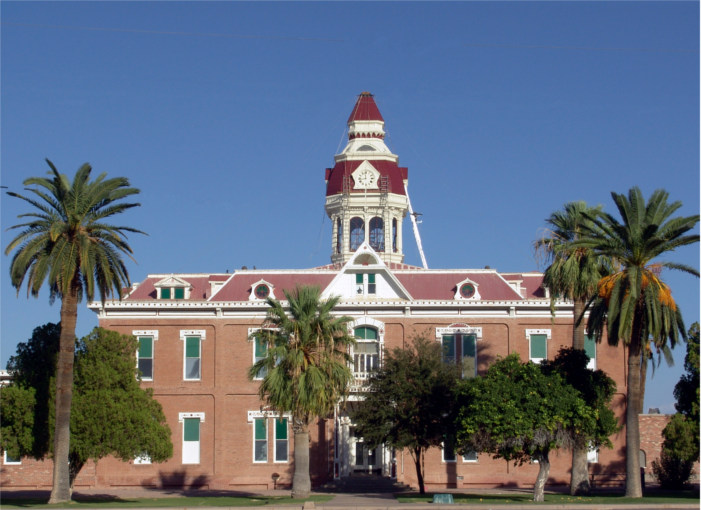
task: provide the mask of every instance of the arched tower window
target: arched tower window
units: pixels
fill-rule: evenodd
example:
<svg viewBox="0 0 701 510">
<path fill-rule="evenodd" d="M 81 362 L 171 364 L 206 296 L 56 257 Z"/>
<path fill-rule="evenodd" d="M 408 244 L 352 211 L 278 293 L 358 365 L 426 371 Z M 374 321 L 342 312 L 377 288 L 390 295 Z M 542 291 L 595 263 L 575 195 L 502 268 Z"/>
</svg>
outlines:
<svg viewBox="0 0 701 510">
<path fill-rule="evenodd" d="M 350 250 L 353 251 L 357 250 L 364 241 L 365 237 L 365 229 L 364 220 L 359 217 L 353 217 L 350 221 Z"/>
<path fill-rule="evenodd" d="M 376 251 L 384 252 L 384 223 L 381 217 L 373 217 L 370 221 L 370 227 L 369 238 L 370 246 Z"/>
<path fill-rule="evenodd" d="M 369 378 L 372 373 L 379 368 L 379 349 L 378 332 L 376 328 L 365 326 L 354 328 L 354 335 L 356 340 L 356 344 L 353 348 L 353 374 L 356 380 L 364 380 Z"/>
<path fill-rule="evenodd" d="M 395 217 L 392 221 L 392 249 L 395 254 L 398 250 L 397 243 L 397 231 L 398 223 L 396 218 Z"/>
<path fill-rule="evenodd" d="M 336 243 L 336 253 L 342 253 L 343 231 L 342 226 L 342 222 L 340 218 L 337 218 L 337 222 Z"/>
</svg>

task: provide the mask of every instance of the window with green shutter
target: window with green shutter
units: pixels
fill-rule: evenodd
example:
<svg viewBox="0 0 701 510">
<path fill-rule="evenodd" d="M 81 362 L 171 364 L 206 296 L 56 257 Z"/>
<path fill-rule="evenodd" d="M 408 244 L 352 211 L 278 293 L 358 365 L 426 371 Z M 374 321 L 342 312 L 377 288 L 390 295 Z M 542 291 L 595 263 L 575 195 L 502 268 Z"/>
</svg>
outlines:
<svg viewBox="0 0 701 510">
<path fill-rule="evenodd" d="M 476 335 L 462 335 L 462 340 L 461 344 L 462 352 L 462 376 L 469 378 L 476 376 Z"/>
<path fill-rule="evenodd" d="M 171 299 L 171 289 L 169 288 L 161 288 L 161 292 L 160 290 L 161 295 L 161 299 Z"/>
<path fill-rule="evenodd" d="M 183 287 L 177 287 L 175 288 L 174 289 L 174 299 L 178 300 L 179 299 L 184 299 L 185 297 L 185 288 Z"/>
<path fill-rule="evenodd" d="M 254 462 L 267 462 L 267 418 L 254 418 Z"/>
<path fill-rule="evenodd" d="M 185 380 L 199 380 L 201 377 L 201 339 L 197 336 L 189 336 L 185 338 Z"/>
<path fill-rule="evenodd" d="M 254 363 L 255 363 L 265 358 L 267 351 L 267 343 L 265 339 L 257 336 L 254 339 Z M 264 378 L 268 371 L 264 368 L 259 370 L 256 376 L 256 379 L 260 379 Z"/>
<path fill-rule="evenodd" d="M 180 418 L 183 423 L 182 464 L 200 464 L 200 427 L 201 423 L 204 419 L 204 413 L 182 413 Z M 184 414 L 187 416 L 182 416 Z"/>
<path fill-rule="evenodd" d="M 585 336 L 584 343 L 584 350 L 587 355 L 590 359 L 587 367 L 591 369 L 596 369 L 596 344 L 595 337 L 591 336 Z"/>
<path fill-rule="evenodd" d="M 140 336 L 138 339 L 139 344 L 137 365 L 140 372 L 142 380 L 153 380 L 153 337 L 147 336 Z"/>
<path fill-rule="evenodd" d="M 538 363 L 543 360 L 547 358 L 547 334 L 530 334 L 530 352 L 529 356 L 531 361 Z"/>
<path fill-rule="evenodd" d="M 200 438 L 200 418 L 185 418 L 183 430 L 184 430 L 184 441 L 189 442 L 195 441 L 199 442 Z"/>
<path fill-rule="evenodd" d="M 455 335 L 443 335 L 442 340 L 442 345 L 443 359 L 444 363 L 456 363 L 456 348 Z"/>
</svg>

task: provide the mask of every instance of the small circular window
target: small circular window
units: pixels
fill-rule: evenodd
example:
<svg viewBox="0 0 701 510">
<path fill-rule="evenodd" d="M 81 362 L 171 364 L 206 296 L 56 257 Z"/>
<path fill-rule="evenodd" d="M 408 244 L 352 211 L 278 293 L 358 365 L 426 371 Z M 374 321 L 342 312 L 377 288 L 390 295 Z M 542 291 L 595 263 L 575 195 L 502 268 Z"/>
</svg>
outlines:
<svg viewBox="0 0 701 510">
<path fill-rule="evenodd" d="M 270 291 L 269 287 L 265 284 L 259 284 L 255 289 L 255 296 L 259 299 L 265 299 L 269 296 L 270 292 Z"/>
<path fill-rule="evenodd" d="M 470 283 L 464 283 L 460 288 L 460 295 L 464 298 L 470 298 L 474 296 L 476 292 L 474 285 Z"/>
</svg>

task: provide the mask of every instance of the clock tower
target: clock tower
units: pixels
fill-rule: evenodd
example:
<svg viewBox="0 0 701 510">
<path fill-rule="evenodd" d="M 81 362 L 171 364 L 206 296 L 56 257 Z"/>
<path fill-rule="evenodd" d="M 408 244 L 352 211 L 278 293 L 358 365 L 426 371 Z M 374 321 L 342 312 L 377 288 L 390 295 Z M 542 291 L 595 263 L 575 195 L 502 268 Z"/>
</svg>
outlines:
<svg viewBox="0 0 701 510">
<path fill-rule="evenodd" d="M 386 264 L 403 262 L 404 256 L 402 248 L 402 224 L 409 207 L 406 191 L 408 173 L 407 168 L 398 166 L 398 156 L 391 153 L 384 141 L 384 121 L 371 94 L 363 91 L 359 96 L 348 120 L 348 142 L 342 152 L 334 156 L 335 167 L 326 169 L 326 211 L 333 225 L 331 262 L 344 264 L 362 244 L 367 242 Z"/>
</svg>

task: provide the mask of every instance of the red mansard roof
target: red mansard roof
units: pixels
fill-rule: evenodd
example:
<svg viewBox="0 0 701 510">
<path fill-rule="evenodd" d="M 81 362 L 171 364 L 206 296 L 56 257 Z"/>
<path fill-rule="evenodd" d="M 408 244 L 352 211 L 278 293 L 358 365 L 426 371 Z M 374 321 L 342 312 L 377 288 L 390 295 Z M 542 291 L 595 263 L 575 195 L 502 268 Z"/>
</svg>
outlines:
<svg viewBox="0 0 701 510">
<path fill-rule="evenodd" d="M 327 187 L 326 196 L 329 196 L 342 193 L 344 176 L 348 175 L 350 190 L 351 193 L 364 193 L 365 190 L 359 189 L 353 189 L 352 172 L 365 161 L 355 160 L 353 161 L 340 161 L 332 168 L 327 168 L 326 173 Z M 404 182 L 407 178 L 408 172 L 408 167 L 399 167 L 395 162 L 383 160 L 376 160 L 368 159 L 367 161 L 384 176 L 389 177 L 389 187 L 388 192 L 400 195 L 405 195 Z"/>
<path fill-rule="evenodd" d="M 263 280 L 272 286 L 275 298 L 279 300 L 285 300 L 284 290 L 291 291 L 298 285 L 305 285 L 318 286 L 323 291 L 330 283 L 337 273 L 304 273 L 291 270 L 287 273 L 258 271 L 253 273 L 246 272 L 235 273 L 233 278 L 222 287 L 214 296 L 213 301 L 248 301 L 254 284 Z"/>
<path fill-rule="evenodd" d="M 477 284 L 481 300 L 495 301 L 506 300 L 518 300 L 522 299 L 510 285 L 496 273 L 489 273 L 464 271 L 442 272 L 428 270 L 424 272 L 399 272 L 393 273 L 415 300 L 454 300 L 457 289 L 455 285 L 468 278 Z"/>
<path fill-rule="evenodd" d="M 378 109 L 371 93 L 369 92 L 362 92 L 358 97 L 358 99 L 347 121 L 349 124 L 354 121 L 379 121 L 384 122 L 384 120 Z"/>
</svg>

